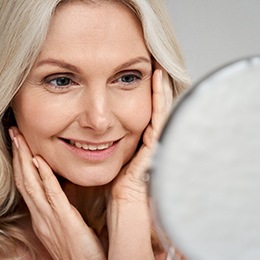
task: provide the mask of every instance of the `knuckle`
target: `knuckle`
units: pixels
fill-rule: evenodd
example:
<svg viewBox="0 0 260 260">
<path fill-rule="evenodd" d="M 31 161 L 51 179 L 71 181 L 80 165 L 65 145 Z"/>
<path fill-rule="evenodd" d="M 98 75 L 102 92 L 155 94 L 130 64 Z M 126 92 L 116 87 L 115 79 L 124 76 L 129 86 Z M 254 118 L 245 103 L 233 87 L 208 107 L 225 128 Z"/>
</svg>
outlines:
<svg viewBox="0 0 260 260">
<path fill-rule="evenodd" d="M 58 191 L 50 189 L 46 189 L 45 193 L 46 191 L 46 196 L 52 200 L 54 200 L 56 198 L 61 196 L 63 192 L 62 190 L 60 191 Z"/>
<path fill-rule="evenodd" d="M 15 184 L 17 189 L 21 192 L 23 189 L 23 183 L 21 179 L 15 178 Z"/>
<path fill-rule="evenodd" d="M 58 191 L 46 190 L 45 192 L 47 200 L 48 200 L 48 202 L 53 209 L 58 209 L 56 208 L 60 206 L 58 204 L 57 206 L 57 201 L 61 201 L 59 199 L 62 195 L 62 191 Z"/>
<path fill-rule="evenodd" d="M 35 186 L 29 181 L 24 181 L 23 185 L 24 189 L 29 196 L 33 196 L 34 195 L 36 191 L 35 190 Z"/>
<path fill-rule="evenodd" d="M 50 233 L 48 228 L 44 225 L 43 224 L 42 222 L 41 225 L 38 224 L 34 222 L 32 224 L 33 229 L 35 233 L 38 237 L 45 238 L 45 239 L 50 237 Z"/>
</svg>

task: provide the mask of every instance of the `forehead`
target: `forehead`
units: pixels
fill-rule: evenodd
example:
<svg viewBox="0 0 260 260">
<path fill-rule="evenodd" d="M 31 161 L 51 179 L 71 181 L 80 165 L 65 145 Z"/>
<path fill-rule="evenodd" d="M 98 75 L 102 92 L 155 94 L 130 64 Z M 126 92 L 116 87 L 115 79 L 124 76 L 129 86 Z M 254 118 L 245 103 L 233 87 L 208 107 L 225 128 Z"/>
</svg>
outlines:
<svg viewBox="0 0 260 260">
<path fill-rule="evenodd" d="M 58 51 L 60 54 L 64 52 L 69 53 L 70 48 L 77 48 L 86 54 L 94 54 L 98 50 L 101 52 L 111 52 L 111 48 L 113 48 L 115 52 L 128 49 L 129 53 L 133 52 L 148 52 L 144 40 L 142 27 L 140 21 L 129 7 L 121 3 L 114 1 L 94 1 L 95 3 L 89 4 L 84 1 L 70 1 L 58 6 L 50 25 L 46 40 L 43 46 L 41 53 L 52 53 Z"/>
</svg>

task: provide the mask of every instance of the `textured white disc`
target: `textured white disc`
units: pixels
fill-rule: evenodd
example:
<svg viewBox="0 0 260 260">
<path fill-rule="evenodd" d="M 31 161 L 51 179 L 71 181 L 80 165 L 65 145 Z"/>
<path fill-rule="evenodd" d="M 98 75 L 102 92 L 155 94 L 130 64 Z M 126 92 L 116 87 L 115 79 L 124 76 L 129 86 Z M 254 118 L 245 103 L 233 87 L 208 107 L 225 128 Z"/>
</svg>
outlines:
<svg viewBox="0 0 260 260">
<path fill-rule="evenodd" d="M 184 253 L 190 260 L 260 260 L 260 254 L 260 57 L 252 57 L 235 62 L 218 70 L 207 77 L 191 89 L 181 100 L 174 109 L 160 141 L 154 160 L 151 179 L 151 192 L 163 227 L 173 241 Z"/>
</svg>

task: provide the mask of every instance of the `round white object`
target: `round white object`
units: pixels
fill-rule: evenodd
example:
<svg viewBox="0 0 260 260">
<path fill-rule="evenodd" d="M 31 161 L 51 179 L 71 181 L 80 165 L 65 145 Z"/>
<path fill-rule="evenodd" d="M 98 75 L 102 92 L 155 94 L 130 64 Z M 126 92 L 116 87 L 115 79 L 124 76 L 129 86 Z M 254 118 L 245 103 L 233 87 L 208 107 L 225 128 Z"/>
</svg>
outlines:
<svg viewBox="0 0 260 260">
<path fill-rule="evenodd" d="M 260 254 L 260 57 L 256 56 L 237 61 L 214 72 L 201 81 L 185 94 L 174 108 L 160 140 L 154 159 L 151 176 L 151 194 L 162 226 L 177 247 L 191 260 L 260 260 Z"/>
</svg>

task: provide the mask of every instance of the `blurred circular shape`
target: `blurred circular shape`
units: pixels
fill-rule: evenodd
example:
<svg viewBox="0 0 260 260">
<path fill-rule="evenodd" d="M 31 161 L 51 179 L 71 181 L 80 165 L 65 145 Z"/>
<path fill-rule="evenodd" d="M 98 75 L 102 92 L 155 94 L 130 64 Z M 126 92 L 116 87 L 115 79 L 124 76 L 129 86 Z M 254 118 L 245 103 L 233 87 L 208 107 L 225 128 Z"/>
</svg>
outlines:
<svg viewBox="0 0 260 260">
<path fill-rule="evenodd" d="M 180 100 L 174 108 L 162 134 L 154 159 L 151 176 L 151 192 L 158 221 L 177 247 L 191 260 L 256 260 L 260 259 L 260 56 L 256 56 L 237 61 L 227 65 L 210 74 L 190 89 Z"/>
</svg>

